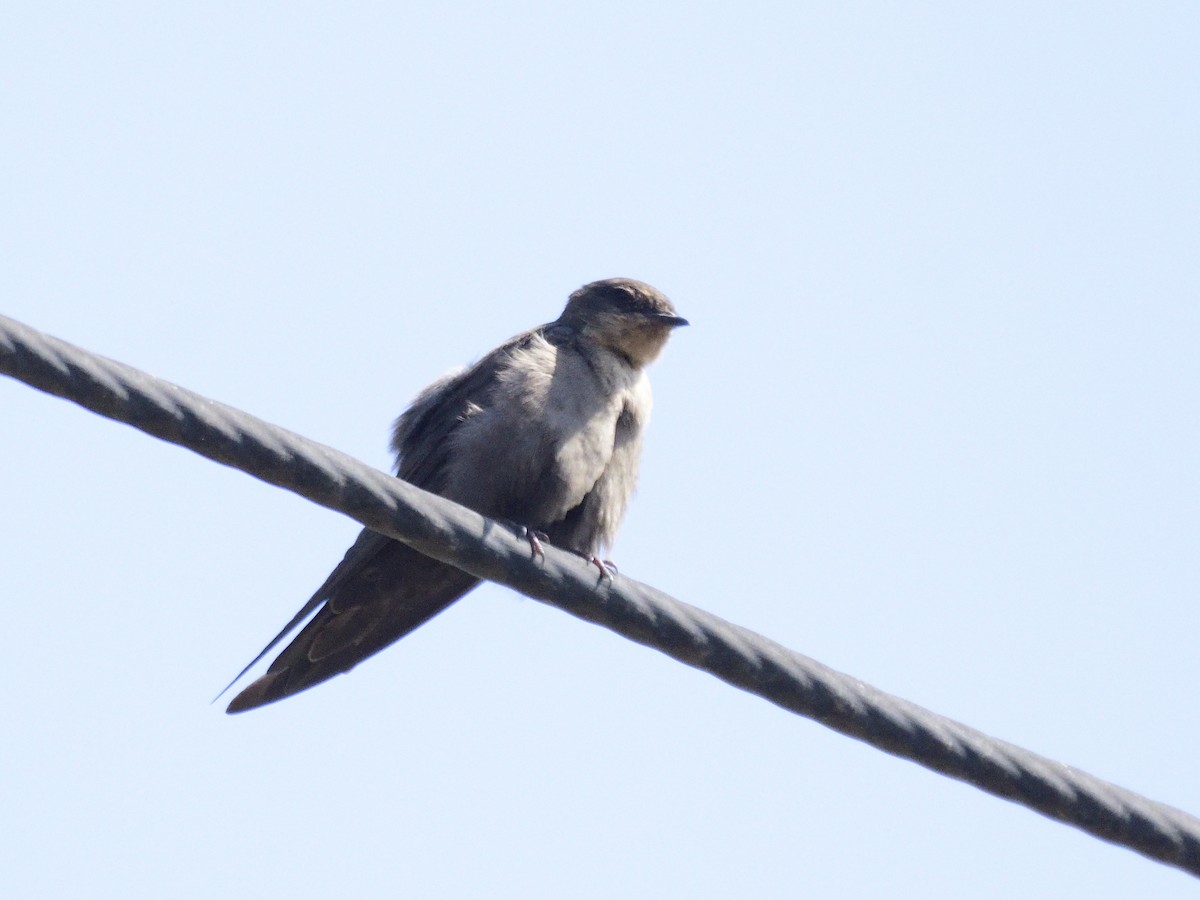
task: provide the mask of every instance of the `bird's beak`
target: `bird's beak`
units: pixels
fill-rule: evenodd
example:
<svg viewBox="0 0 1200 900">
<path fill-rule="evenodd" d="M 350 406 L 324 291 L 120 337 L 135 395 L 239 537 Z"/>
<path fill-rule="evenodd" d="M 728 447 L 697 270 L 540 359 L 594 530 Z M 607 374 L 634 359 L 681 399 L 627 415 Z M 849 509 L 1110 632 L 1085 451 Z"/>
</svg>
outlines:
<svg viewBox="0 0 1200 900">
<path fill-rule="evenodd" d="M 663 314 L 659 314 L 654 318 L 658 323 L 672 328 L 677 327 L 686 326 L 690 324 L 688 320 L 682 317 Z"/>
</svg>

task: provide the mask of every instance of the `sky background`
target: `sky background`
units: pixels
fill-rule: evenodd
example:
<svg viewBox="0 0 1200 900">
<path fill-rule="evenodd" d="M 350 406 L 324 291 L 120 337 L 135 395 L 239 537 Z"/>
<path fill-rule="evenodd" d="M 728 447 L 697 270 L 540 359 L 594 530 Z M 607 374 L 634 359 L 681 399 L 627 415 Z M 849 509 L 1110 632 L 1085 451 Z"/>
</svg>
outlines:
<svg viewBox="0 0 1200 900">
<path fill-rule="evenodd" d="M 562 4 L 12 3 L 0 19 L 0 311 L 59 337 L 166 378 L 386 468 L 388 426 L 420 387 L 525 328 L 555 318 L 571 289 L 619 274 L 651 281 L 691 320 L 651 371 L 657 397 L 637 495 L 613 554 L 622 571 L 904 698 L 1187 811 L 1200 812 L 1197 598 L 1200 593 L 1200 7 L 1193 3 L 609 3 Z M 1195 879 L 832 732 L 543 604 L 489 585 L 353 673 L 275 706 L 232 719 L 209 701 L 306 600 L 355 537 L 355 522 L 8 379 L 0 379 L 3 597 L 0 894 L 11 897 L 1132 897 L 1194 897 Z"/>
</svg>

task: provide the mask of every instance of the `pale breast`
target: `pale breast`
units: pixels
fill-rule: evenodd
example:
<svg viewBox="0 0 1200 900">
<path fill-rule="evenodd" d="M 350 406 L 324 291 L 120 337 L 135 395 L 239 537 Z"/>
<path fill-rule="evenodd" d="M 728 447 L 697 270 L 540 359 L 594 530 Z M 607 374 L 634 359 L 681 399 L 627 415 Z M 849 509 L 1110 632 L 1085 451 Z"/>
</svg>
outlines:
<svg viewBox="0 0 1200 900">
<path fill-rule="evenodd" d="M 475 407 L 455 432 L 453 460 L 448 473 L 446 495 L 483 513 L 538 527 L 555 522 L 580 503 L 603 475 L 613 456 L 618 419 L 637 376 L 615 366 L 604 369 L 570 349 L 560 349 L 540 338 L 513 355 L 498 375 L 496 387 L 486 405 Z"/>
</svg>

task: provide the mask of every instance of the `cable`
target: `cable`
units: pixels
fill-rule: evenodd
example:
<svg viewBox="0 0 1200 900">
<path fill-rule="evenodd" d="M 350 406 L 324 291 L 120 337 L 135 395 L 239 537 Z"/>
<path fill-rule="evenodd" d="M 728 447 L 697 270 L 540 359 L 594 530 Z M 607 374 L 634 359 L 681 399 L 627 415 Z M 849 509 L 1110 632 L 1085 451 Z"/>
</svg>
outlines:
<svg viewBox="0 0 1200 900">
<path fill-rule="evenodd" d="M 130 367 L 99 357 L 0 315 L 0 372 L 333 509 L 438 559 L 591 621 L 835 730 L 1167 864 L 1200 876 L 1200 821 L 1183 812 L 989 736 L 876 689 L 758 635 L 621 575 L 607 580 L 578 556 L 547 546 L 544 558 L 533 559 L 528 542 L 513 529 L 374 469 L 346 455 Z"/>
</svg>

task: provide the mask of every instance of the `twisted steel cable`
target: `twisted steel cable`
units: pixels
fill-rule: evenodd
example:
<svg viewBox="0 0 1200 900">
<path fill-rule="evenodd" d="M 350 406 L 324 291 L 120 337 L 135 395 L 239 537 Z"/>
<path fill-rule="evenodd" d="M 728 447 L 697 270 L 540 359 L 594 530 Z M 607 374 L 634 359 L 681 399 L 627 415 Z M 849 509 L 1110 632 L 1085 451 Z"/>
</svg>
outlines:
<svg viewBox="0 0 1200 900">
<path fill-rule="evenodd" d="M 474 575 L 495 581 L 636 641 L 842 733 L 1200 877 L 1200 819 L 985 734 L 876 689 L 758 635 L 621 575 L 606 580 L 578 557 L 547 545 L 544 558 L 533 559 L 528 541 L 515 530 L 377 470 L 346 455 L 123 364 L 106 360 L 0 315 L 0 372 L 280 487 L 285 488 Z"/>
</svg>

